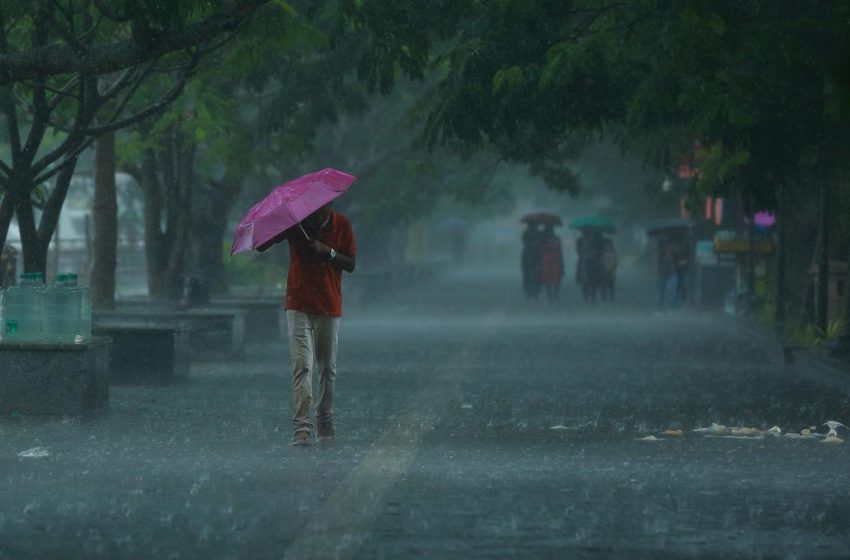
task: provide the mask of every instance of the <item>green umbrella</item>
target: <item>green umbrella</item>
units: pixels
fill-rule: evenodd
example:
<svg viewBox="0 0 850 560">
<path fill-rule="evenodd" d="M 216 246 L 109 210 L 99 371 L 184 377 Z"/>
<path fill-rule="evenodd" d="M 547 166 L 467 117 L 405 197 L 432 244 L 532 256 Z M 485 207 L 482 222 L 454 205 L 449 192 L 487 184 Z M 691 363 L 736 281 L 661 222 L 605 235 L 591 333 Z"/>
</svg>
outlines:
<svg viewBox="0 0 850 560">
<path fill-rule="evenodd" d="M 615 225 L 608 219 L 597 216 L 584 216 L 573 219 L 569 224 L 570 228 L 579 230 L 590 229 L 596 229 L 604 232 L 613 233 L 616 231 Z"/>
</svg>

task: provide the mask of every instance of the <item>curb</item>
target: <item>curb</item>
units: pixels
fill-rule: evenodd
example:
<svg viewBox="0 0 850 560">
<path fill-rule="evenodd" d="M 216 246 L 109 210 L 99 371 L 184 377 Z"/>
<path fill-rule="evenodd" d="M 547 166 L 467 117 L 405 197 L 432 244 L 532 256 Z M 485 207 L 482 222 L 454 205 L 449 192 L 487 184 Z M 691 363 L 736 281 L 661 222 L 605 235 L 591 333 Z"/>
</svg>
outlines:
<svg viewBox="0 0 850 560">
<path fill-rule="evenodd" d="M 722 314 L 722 319 L 745 331 L 747 335 L 758 340 L 775 349 L 778 356 L 777 362 L 781 367 L 795 370 L 810 381 L 829 386 L 838 389 L 844 393 L 850 395 L 850 370 L 841 368 L 819 357 L 812 355 L 811 351 L 790 348 L 771 333 L 766 332 L 746 319 L 741 317 Z M 788 355 L 793 352 L 790 362 Z"/>
</svg>

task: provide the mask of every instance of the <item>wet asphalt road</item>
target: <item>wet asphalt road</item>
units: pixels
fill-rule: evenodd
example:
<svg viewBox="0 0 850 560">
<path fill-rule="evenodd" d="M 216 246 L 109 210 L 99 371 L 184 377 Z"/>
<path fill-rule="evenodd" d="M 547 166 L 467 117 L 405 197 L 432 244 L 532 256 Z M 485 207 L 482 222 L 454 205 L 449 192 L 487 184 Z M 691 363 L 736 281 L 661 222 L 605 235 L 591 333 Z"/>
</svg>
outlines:
<svg viewBox="0 0 850 560">
<path fill-rule="evenodd" d="M 776 352 L 724 317 L 694 313 L 655 315 L 648 304 L 652 284 L 635 281 L 624 288 L 619 304 L 593 307 L 580 303 L 568 282 L 562 302 L 529 304 L 522 300 L 515 271 L 476 269 L 452 273 L 428 285 L 401 291 L 376 305 L 346 312 L 340 336 L 336 442 L 304 448 L 290 448 L 288 362 L 285 345 L 254 345 L 245 360 L 195 363 L 189 383 L 164 387 L 120 386 L 111 389 L 109 414 L 93 419 L 0 418 L 0 558 L 837 558 L 850 556 L 850 445 L 770 436 L 749 439 L 711 437 L 691 431 L 711 424 L 796 431 L 834 419 L 850 423 L 850 397 L 826 373 L 779 365 Z M 46 458 L 20 458 L 16 453 L 39 445 L 50 450 Z M 682 429 L 683 437 L 660 435 L 667 429 Z M 640 441 L 651 434 L 660 441 Z"/>
</svg>

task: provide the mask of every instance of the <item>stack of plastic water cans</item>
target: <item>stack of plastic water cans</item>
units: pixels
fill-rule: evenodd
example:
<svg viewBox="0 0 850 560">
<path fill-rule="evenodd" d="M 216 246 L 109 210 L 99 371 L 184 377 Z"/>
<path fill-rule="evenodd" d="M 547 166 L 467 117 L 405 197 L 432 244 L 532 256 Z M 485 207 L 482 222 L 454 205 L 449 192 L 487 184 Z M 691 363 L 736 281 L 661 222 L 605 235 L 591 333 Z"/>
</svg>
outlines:
<svg viewBox="0 0 850 560">
<path fill-rule="evenodd" d="M 45 286 L 42 273 L 25 273 L 20 275 L 19 285 L 7 288 L 3 294 L 2 311 L 2 340 L 12 342 L 32 342 L 79 343 L 91 338 L 91 308 L 89 290 L 78 284 L 76 274 L 58 274 L 54 285 Z"/>
</svg>

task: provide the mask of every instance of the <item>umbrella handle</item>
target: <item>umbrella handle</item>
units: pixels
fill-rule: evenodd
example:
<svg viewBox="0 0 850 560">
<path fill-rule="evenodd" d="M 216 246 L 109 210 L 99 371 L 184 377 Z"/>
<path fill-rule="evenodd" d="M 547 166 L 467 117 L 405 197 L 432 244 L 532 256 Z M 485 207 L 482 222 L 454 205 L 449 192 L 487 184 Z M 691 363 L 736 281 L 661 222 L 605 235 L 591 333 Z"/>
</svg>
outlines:
<svg viewBox="0 0 850 560">
<path fill-rule="evenodd" d="M 309 241 L 310 239 L 309 235 L 306 232 L 301 224 L 301 222 L 298 222 L 298 226 L 299 228 L 302 232 L 307 240 Z"/>
</svg>

